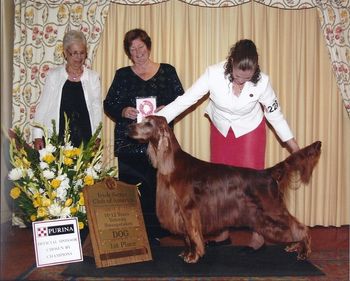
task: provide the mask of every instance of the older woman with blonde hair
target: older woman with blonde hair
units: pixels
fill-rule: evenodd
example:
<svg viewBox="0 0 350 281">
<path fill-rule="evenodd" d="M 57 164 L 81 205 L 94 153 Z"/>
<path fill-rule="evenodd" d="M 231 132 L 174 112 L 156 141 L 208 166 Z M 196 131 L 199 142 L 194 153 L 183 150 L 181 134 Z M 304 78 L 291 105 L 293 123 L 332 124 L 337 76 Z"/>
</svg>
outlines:
<svg viewBox="0 0 350 281">
<path fill-rule="evenodd" d="M 87 44 L 85 36 L 81 31 L 71 30 L 64 35 L 63 42 L 64 55 L 65 61 L 64 65 L 59 66 L 50 70 L 47 77 L 34 118 L 34 123 L 42 124 L 48 128 L 51 135 L 52 131 L 52 120 L 55 120 L 59 140 L 63 141 L 63 137 L 65 129 L 65 114 L 68 118 L 72 145 L 79 146 L 82 142 L 87 143 L 97 128 L 102 119 L 102 102 L 100 80 L 98 73 L 84 66 L 87 55 Z M 33 130 L 34 148 L 41 149 L 45 146 L 43 138 L 43 131 L 36 126 Z"/>
</svg>

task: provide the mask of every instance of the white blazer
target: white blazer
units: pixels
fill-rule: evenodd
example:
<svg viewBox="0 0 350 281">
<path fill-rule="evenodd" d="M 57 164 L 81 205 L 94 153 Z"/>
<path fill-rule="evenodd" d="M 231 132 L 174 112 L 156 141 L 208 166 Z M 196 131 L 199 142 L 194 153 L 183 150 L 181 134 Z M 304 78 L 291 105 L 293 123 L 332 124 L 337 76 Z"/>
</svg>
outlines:
<svg viewBox="0 0 350 281">
<path fill-rule="evenodd" d="M 290 128 L 282 113 L 275 93 L 271 86 L 269 78 L 266 74 L 261 73 L 261 78 L 255 86 L 252 82 L 246 82 L 239 96 L 234 95 L 232 84 L 224 73 L 224 67 L 226 60 L 215 65 L 209 66 L 201 76 L 185 93 L 163 108 L 157 115 L 165 117 L 169 123 L 171 121 L 209 92 L 209 102 L 205 111 L 213 123 L 223 136 L 227 136 L 230 127 L 234 131 L 236 138 L 252 131 L 261 123 L 264 115 L 275 130 L 280 139 L 284 142 L 294 137 Z"/>
<path fill-rule="evenodd" d="M 60 108 L 62 93 L 62 89 L 68 77 L 66 70 L 65 71 L 65 65 L 51 69 L 48 73 L 39 102 L 38 104 L 33 122 L 43 125 L 48 129 L 49 137 L 52 133 L 52 120 L 54 119 L 56 123 L 56 130 L 58 135 L 59 125 L 59 120 Z M 90 119 L 92 134 L 95 132 L 102 119 L 102 98 L 101 93 L 100 78 L 97 72 L 84 67 L 83 75 L 81 77 L 81 81 L 88 110 Z M 43 133 L 42 129 L 33 126 L 33 139 L 42 137 Z"/>
</svg>

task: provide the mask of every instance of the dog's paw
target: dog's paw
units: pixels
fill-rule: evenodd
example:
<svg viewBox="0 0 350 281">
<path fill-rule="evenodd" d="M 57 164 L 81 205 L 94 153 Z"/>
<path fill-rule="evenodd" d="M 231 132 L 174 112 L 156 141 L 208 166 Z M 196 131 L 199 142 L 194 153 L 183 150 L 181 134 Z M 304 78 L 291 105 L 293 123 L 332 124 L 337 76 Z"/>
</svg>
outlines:
<svg viewBox="0 0 350 281">
<path fill-rule="evenodd" d="M 298 253 L 297 258 L 299 260 L 306 260 L 307 258 L 307 254 L 305 253 Z"/>
<path fill-rule="evenodd" d="M 285 251 L 288 252 L 299 252 L 301 251 L 301 247 L 299 241 L 298 243 L 294 243 L 285 247 Z"/>
<path fill-rule="evenodd" d="M 183 256 L 183 260 L 187 263 L 197 263 L 200 257 L 200 256 L 195 253 L 190 253 L 187 255 Z"/>
</svg>

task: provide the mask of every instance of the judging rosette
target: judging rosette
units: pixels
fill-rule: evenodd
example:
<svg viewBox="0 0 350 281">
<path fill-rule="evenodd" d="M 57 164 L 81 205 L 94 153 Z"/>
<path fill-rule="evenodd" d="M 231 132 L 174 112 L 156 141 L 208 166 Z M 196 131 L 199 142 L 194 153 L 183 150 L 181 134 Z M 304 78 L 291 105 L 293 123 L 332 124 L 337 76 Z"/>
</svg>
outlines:
<svg viewBox="0 0 350 281">
<path fill-rule="evenodd" d="M 154 114 L 156 107 L 156 97 L 152 96 L 148 97 L 140 97 L 136 98 L 136 107 L 138 111 L 137 122 L 141 122 L 144 117 Z"/>
</svg>

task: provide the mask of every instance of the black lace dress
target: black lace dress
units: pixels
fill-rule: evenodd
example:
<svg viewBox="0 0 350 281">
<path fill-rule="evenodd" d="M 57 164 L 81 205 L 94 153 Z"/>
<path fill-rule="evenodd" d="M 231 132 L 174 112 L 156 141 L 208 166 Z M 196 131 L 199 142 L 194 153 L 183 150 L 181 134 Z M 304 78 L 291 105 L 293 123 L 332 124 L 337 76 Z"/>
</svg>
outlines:
<svg viewBox="0 0 350 281">
<path fill-rule="evenodd" d="M 66 113 L 69 121 L 69 125 L 71 141 L 72 145 L 76 147 L 80 146 L 83 141 L 85 145 L 90 140 L 92 133 L 90 119 L 86 103 L 82 86 L 81 82 L 74 82 L 67 80 L 64 85 L 62 90 L 62 94 L 60 108 L 59 131 L 59 140 L 63 141 L 65 126 L 65 120 L 64 113 Z"/>
<path fill-rule="evenodd" d="M 147 80 L 143 80 L 133 72 L 130 66 L 121 68 L 116 71 L 115 76 L 104 102 L 104 111 L 115 123 L 115 135 L 115 154 L 118 158 L 119 178 L 122 181 L 133 184 L 142 183 L 140 188 L 141 196 L 141 202 L 146 226 L 151 237 L 162 237 L 162 231 L 159 227 L 159 223 L 155 215 L 156 179 L 156 171 L 151 165 L 146 152 L 147 144 L 141 144 L 127 136 L 127 126 L 136 121 L 122 117 L 122 110 L 126 107 L 132 107 L 136 108 L 136 97 L 156 96 L 157 107 L 168 104 L 173 101 L 176 97 L 183 94 L 183 88 L 174 67 L 169 64 L 161 63 L 157 73 L 153 77 Z"/>
</svg>

